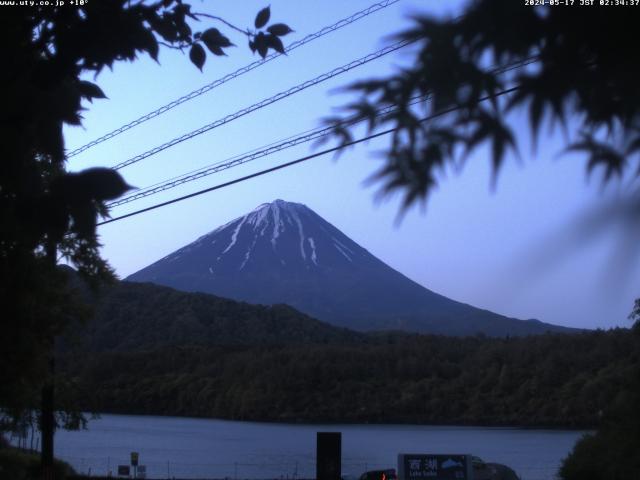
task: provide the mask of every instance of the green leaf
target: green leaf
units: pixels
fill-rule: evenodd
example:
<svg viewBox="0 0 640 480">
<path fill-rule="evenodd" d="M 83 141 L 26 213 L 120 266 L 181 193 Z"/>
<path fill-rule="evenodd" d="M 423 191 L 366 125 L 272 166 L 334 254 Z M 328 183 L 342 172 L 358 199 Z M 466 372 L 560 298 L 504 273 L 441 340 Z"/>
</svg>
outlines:
<svg viewBox="0 0 640 480">
<path fill-rule="evenodd" d="M 45 152 L 51 155 L 54 163 L 61 163 L 64 159 L 64 140 L 62 128 L 62 121 L 50 120 L 41 123 L 41 130 L 38 139 L 39 147 Z"/>
<path fill-rule="evenodd" d="M 226 56 L 226 54 L 220 47 L 212 46 L 208 48 L 211 52 L 212 53 L 217 56 Z"/>
<path fill-rule="evenodd" d="M 277 36 L 284 36 L 294 31 L 287 25 L 282 23 L 278 23 L 272 25 L 267 28 L 267 32 Z"/>
<path fill-rule="evenodd" d="M 268 52 L 269 45 L 268 44 L 266 35 L 262 31 L 255 36 L 254 43 L 256 49 L 261 57 L 265 58 Z"/>
<path fill-rule="evenodd" d="M 227 37 L 221 34 L 219 30 L 215 28 L 211 28 L 203 32 L 200 37 L 203 42 L 211 52 L 218 56 L 225 55 L 225 54 L 221 48 L 233 46 L 233 45 Z"/>
<path fill-rule="evenodd" d="M 141 42 L 144 49 L 148 52 L 152 59 L 157 61 L 159 49 L 158 43 L 155 37 L 151 31 L 143 28 L 143 32 L 141 35 Z"/>
<path fill-rule="evenodd" d="M 286 53 L 285 52 L 284 46 L 282 42 L 278 36 L 271 34 L 265 36 L 267 46 L 273 49 L 282 54 Z"/>
<path fill-rule="evenodd" d="M 182 22 L 177 24 L 178 31 L 183 40 L 189 40 L 192 34 L 192 31 L 189 25 L 183 21 Z"/>
<path fill-rule="evenodd" d="M 529 111 L 529 118 L 531 129 L 532 137 L 534 145 L 537 143 L 538 134 L 541 121 L 543 117 L 544 111 L 544 105 L 543 101 L 540 96 L 533 96 L 530 104 Z"/>
<path fill-rule="evenodd" d="M 229 47 L 233 45 L 228 38 L 221 33 L 217 28 L 211 28 L 201 33 L 201 37 L 202 41 L 206 44 L 210 43 L 216 45 L 220 47 Z"/>
<path fill-rule="evenodd" d="M 190 59 L 194 65 L 202 71 L 202 68 L 205 62 L 206 58 L 206 53 L 204 49 L 201 45 L 196 43 L 192 45 L 189 54 Z"/>
<path fill-rule="evenodd" d="M 149 19 L 149 22 L 153 30 L 161 36 L 165 41 L 172 43 L 178 40 L 178 33 L 176 27 L 172 21 L 166 14 L 162 16 L 154 16 Z"/>
<path fill-rule="evenodd" d="M 269 20 L 270 16 L 270 6 L 267 6 L 258 12 L 257 16 L 256 16 L 254 24 L 257 29 L 261 28 L 265 26 Z"/>
<path fill-rule="evenodd" d="M 73 222 L 72 229 L 80 238 L 85 239 L 91 238 L 95 235 L 97 219 L 97 213 L 96 206 L 91 203 L 79 203 L 71 206 L 69 212 Z"/>
<path fill-rule="evenodd" d="M 66 177 L 66 183 L 63 184 L 66 191 L 65 194 L 78 199 L 91 199 L 100 202 L 116 199 L 129 190 L 134 188 L 127 184 L 120 174 L 113 169 L 101 167 L 94 167 L 75 173 L 66 174 L 63 179 Z"/>
<path fill-rule="evenodd" d="M 583 136 L 583 140 L 578 142 L 574 142 L 565 149 L 565 152 L 578 151 L 589 153 L 589 159 L 587 165 L 587 172 L 590 176 L 596 167 L 602 167 L 605 169 L 603 179 L 603 184 L 608 182 L 615 176 L 622 177 L 623 172 L 626 165 L 626 158 L 622 153 L 617 151 L 609 145 L 595 140 L 592 136 L 587 134 Z"/>
<path fill-rule="evenodd" d="M 640 135 L 639 135 L 635 137 L 635 138 L 629 145 L 624 153 L 628 156 L 630 156 L 637 152 L 640 152 Z"/>
<path fill-rule="evenodd" d="M 87 99 L 91 102 L 93 98 L 107 98 L 103 91 L 101 90 L 99 86 L 93 83 L 86 81 L 79 81 L 77 87 L 79 92 L 82 97 Z"/>
</svg>

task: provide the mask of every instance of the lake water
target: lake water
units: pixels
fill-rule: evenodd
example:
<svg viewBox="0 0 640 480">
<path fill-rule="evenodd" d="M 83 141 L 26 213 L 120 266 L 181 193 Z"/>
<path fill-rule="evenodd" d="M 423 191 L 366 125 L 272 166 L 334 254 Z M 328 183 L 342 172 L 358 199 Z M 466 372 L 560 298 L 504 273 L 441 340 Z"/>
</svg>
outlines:
<svg viewBox="0 0 640 480">
<path fill-rule="evenodd" d="M 131 451 L 139 452 L 139 463 L 146 466 L 148 478 L 226 478 L 233 479 L 280 478 L 314 478 L 315 472 L 316 431 L 342 431 L 342 470 L 344 474 L 358 475 L 367 470 L 381 468 L 396 468 L 397 453 L 469 453 L 485 460 L 509 465 L 525 480 L 552 480 L 561 461 L 584 432 L 548 430 L 529 430 L 506 428 L 454 427 L 407 425 L 305 425 L 271 424 L 171 417 L 104 415 L 99 419 L 90 422 L 87 430 L 74 432 L 60 431 L 56 433 L 55 455 L 71 463 L 80 472 L 95 474 L 117 473 L 117 465 L 128 465 Z"/>
</svg>

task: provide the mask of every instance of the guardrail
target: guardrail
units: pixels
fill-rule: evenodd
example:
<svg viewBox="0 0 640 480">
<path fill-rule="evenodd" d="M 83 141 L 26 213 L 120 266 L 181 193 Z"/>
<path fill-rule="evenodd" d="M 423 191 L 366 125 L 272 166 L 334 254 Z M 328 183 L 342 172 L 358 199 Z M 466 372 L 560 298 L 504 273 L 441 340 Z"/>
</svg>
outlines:
<svg viewBox="0 0 640 480">
<path fill-rule="evenodd" d="M 163 462 L 145 462 L 147 479 L 164 480 L 306 480 L 315 478 L 315 463 L 312 459 L 287 462 L 226 462 L 194 463 L 169 461 Z M 117 465 L 129 465 L 129 458 L 103 457 L 87 458 L 67 456 L 60 456 L 61 459 L 71 464 L 79 475 L 70 478 L 77 480 L 91 479 L 95 480 L 125 478 L 117 475 Z M 556 480 L 557 466 L 541 466 L 533 465 L 517 468 L 517 474 L 524 480 Z M 354 480 L 364 471 L 396 467 L 394 465 L 364 462 L 342 462 L 342 473 Z M 133 467 L 130 478 L 133 478 Z"/>
<path fill-rule="evenodd" d="M 150 479 L 191 480 L 208 480 L 212 479 L 223 480 L 302 480 L 315 478 L 316 470 L 315 458 L 295 461 L 273 462 L 223 462 L 195 463 L 170 461 L 162 462 L 141 462 L 146 468 L 146 478 Z M 79 475 L 78 478 L 128 478 L 117 476 L 118 465 L 129 465 L 129 457 L 95 457 L 91 458 L 57 455 L 57 457 L 71 465 Z M 394 465 L 365 462 L 342 462 L 342 470 L 345 475 L 357 478 L 362 473 L 368 470 L 388 468 L 394 468 Z M 133 478 L 133 468 L 129 478 Z"/>
</svg>

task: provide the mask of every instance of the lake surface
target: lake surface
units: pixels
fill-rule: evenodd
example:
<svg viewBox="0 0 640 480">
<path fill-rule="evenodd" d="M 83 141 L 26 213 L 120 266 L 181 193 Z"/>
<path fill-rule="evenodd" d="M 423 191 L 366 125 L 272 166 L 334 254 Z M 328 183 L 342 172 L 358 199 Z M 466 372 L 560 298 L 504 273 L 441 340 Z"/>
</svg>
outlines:
<svg viewBox="0 0 640 480">
<path fill-rule="evenodd" d="M 578 431 L 530 430 L 503 428 L 424 426 L 414 425 L 305 425 L 271 424 L 171 417 L 104 415 L 99 419 L 90 421 L 87 430 L 74 432 L 60 431 L 56 433 L 55 455 L 71 463 L 80 472 L 98 474 L 117 473 L 117 465 L 128 465 L 131 451 L 140 452 L 139 464 L 146 466 L 148 478 L 224 478 L 235 479 L 278 478 L 315 478 L 316 431 L 342 431 L 342 470 L 344 474 L 358 475 L 367 470 L 381 468 L 396 468 L 397 453 L 469 453 L 485 460 L 509 465 L 525 480 L 552 480 L 560 463 L 583 433 Z"/>
</svg>

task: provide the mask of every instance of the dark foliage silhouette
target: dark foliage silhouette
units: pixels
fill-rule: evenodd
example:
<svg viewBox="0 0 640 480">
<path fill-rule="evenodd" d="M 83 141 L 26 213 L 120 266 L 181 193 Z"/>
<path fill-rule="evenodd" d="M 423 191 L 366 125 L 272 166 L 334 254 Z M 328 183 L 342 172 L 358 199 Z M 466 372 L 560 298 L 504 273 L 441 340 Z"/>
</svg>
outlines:
<svg viewBox="0 0 640 480">
<path fill-rule="evenodd" d="M 616 260 L 621 272 L 632 256 L 637 256 L 640 222 L 640 192 L 637 181 L 640 171 L 640 72 L 633 31 L 640 18 L 640 10 L 627 6 L 582 6 L 577 2 L 564 8 L 549 6 L 534 7 L 500 0 L 476 0 L 467 4 L 459 17 L 444 20 L 426 16 L 416 18 L 414 27 L 399 36 L 418 41 L 420 46 L 412 65 L 388 77 L 354 83 L 348 89 L 361 97 L 346 107 L 343 115 L 326 119 L 327 123 L 334 126 L 334 137 L 345 145 L 354 134 L 345 119 L 368 118 L 370 132 L 393 128 L 392 138 L 385 152 L 386 162 L 371 180 L 381 184 L 380 196 L 398 193 L 403 197 L 403 211 L 417 203 L 425 203 L 438 183 L 438 175 L 451 169 L 459 170 L 472 152 L 487 144 L 494 183 L 509 151 L 519 157 L 519 145 L 523 132 L 516 131 L 512 120 L 519 110 L 528 113 L 528 124 L 535 149 L 543 126 L 563 128 L 567 139 L 563 152 L 583 153 L 588 174 L 601 171 L 603 185 L 622 178 L 632 180 L 631 187 L 622 192 L 620 202 L 586 218 L 578 240 L 582 242 L 599 230 L 624 226 L 624 238 Z M 564 480 L 620 478 L 638 475 L 637 455 L 620 462 L 622 450 L 629 453 L 640 450 L 640 435 L 627 427 L 636 423 L 615 416 L 597 436 L 578 443 L 575 456 L 568 458 L 562 473 Z M 384 118 L 373 115 L 380 108 L 398 105 Z M 591 455 L 604 441 L 610 443 L 597 455 Z M 529 63 L 525 68 L 495 69 Z M 590 465 L 591 469 L 575 469 L 577 464 Z M 617 440 L 625 447 L 615 451 Z M 618 467 L 612 470 L 606 466 L 617 462 Z M 638 320 L 637 303 L 632 318 Z M 419 97 L 424 101 L 412 107 Z"/>
<path fill-rule="evenodd" d="M 635 300 L 633 309 L 632 311 L 629 315 L 629 320 L 633 321 L 634 323 L 633 327 L 639 332 L 640 332 L 640 298 L 639 298 Z"/>
<path fill-rule="evenodd" d="M 598 480 L 632 478 L 640 469 L 640 457 L 638 447 L 640 443 L 640 414 L 637 407 L 640 402 L 640 366 L 637 361 L 629 370 L 625 386 L 615 385 L 614 381 L 609 383 L 616 386 L 615 394 L 604 414 L 600 427 L 594 434 L 587 435 L 577 443 L 573 451 L 564 461 L 560 470 L 559 475 L 562 480 Z M 631 335 L 640 338 L 640 333 L 636 327 Z M 637 346 L 634 354 L 637 360 L 639 350 Z"/>
<path fill-rule="evenodd" d="M 206 60 L 206 49 L 215 56 L 225 55 L 232 42 L 219 30 L 204 24 L 219 22 L 249 38 L 263 57 L 271 50 L 283 52 L 279 37 L 291 32 L 285 24 L 267 25 L 271 15 L 268 8 L 259 13 L 254 30 L 237 28 L 219 17 L 192 11 L 191 6 L 181 0 L 164 0 L 156 2 L 130 2 L 123 0 L 100 0 L 71 5 L 5 5 L 0 16 L 0 39 L 3 45 L 3 73 L 0 83 L 0 99 L 2 103 L 0 138 L 0 302 L 2 306 L 2 332 L 0 362 L 5 366 L 0 373 L 0 413 L 14 415 L 36 405 L 40 385 L 50 377 L 47 359 L 53 339 L 72 321 L 88 317 L 88 312 L 67 289 L 67 273 L 55 267 L 61 256 L 77 267 L 80 273 L 96 284 L 114 275 L 100 255 L 96 227 L 96 218 L 108 216 L 106 202 L 115 199 L 130 188 L 119 174 L 107 168 L 95 168 L 73 173 L 66 172 L 63 125 L 80 125 L 87 102 L 107 97 L 98 85 L 85 79 L 87 73 L 99 74 L 105 67 L 111 68 L 116 62 L 134 61 L 142 54 L 157 60 L 160 46 L 186 51 L 192 63 L 201 70 Z M 205 25 L 202 31 L 192 31 L 192 25 Z"/>
<path fill-rule="evenodd" d="M 588 172 L 602 168 L 604 183 L 628 173 L 636 178 L 640 173 L 640 75 L 632 32 L 639 18 L 637 9 L 525 7 L 521 2 L 505 2 L 498 0 L 479 0 L 469 3 L 459 18 L 443 20 L 426 16 L 415 18 L 415 27 L 400 34 L 401 38 L 420 42 L 413 66 L 391 76 L 352 84 L 348 89 L 361 95 L 361 99 L 345 107 L 347 117 L 368 118 L 370 130 L 392 127 L 396 129 L 386 153 L 387 163 L 375 176 L 382 182 L 382 194 L 403 193 L 405 208 L 428 198 L 437 183 L 436 173 L 449 165 L 460 167 L 469 154 L 483 144 L 490 145 L 491 167 L 497 176 L 509 149 L 517 154 L 520 132 L 514 131 L 509 114 L 519 109 L 527 109 L 530 129 L 535 143 L 543 125 L 568 127 L 578 125 L 580 139 L 566 144 L 566 150 L 585 152 Z M 335 135 L 346 143 L 351 136 L 342 116 L 326 120 L 336 126 Z M 388 115 L 376 118 L 374 112 L 385 106 L 399 106 Z M 491 67 L 515 65 L 535 61 L 527 68 L 502 70 Z M 422 121 L 423 117 L 449 112 L 433 121 Z M 412 106 L 417 97 L 425 99 L 416 107 Z"/>
</svg>

